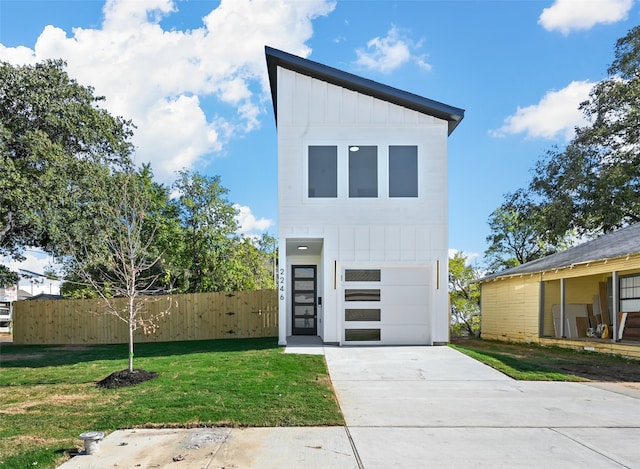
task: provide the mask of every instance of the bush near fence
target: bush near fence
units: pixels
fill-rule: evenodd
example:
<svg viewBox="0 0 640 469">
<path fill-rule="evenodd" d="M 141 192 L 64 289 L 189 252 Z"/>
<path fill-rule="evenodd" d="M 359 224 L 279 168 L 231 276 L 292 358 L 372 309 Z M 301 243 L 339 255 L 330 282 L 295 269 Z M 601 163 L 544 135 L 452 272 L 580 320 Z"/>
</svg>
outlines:
<svg viewBox="0 0 640 469">
<path fill-rule="evenodd" d="M 204 293 L 149 297 L 142 316 L 162 311 L 171 301 L 172 305 L 169 314 L 158 320 L 158 328 L 154 333 L 146 335 L 139 329 L 134 334 L 135 343 L 218 339 L 225 338 L 244 338 L 273 337 L 278 335 L 278 299 L 276 290 Z M 43 344 L 71 345 L 76 344 L 111 344 L 128 343 L 128 328 L 125 322 L 112 315 L 104 313 L 104 304 L 97 300 L 43 300 L 19 301 L 14 303 L 13 324 L 13 343 L 18 345 Z M 116 299 L 125 303 L 126 298 Z"/>
</svg>

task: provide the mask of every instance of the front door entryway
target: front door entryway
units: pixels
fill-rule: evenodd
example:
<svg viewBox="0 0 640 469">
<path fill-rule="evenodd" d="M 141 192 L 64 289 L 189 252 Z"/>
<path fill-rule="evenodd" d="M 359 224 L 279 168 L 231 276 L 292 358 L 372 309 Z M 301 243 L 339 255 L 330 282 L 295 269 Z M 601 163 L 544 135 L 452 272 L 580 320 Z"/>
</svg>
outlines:
<svg viewBox="0 0 640 469">
<path fill-rule="evenodd" d="M 317 335 L 317 267 L 314 265 L 294 265 L 292 268 L 292 331 L 293 335 Z"/>
</svg>

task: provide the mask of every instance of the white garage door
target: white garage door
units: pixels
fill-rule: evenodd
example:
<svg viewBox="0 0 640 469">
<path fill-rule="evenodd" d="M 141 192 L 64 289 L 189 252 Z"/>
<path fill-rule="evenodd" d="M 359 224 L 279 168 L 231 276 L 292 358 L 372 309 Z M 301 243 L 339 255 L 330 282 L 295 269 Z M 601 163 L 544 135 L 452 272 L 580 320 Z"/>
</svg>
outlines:
<svg viewBox="0 0 640 469">
<path fill-rule="evenodd" d="M 343 343 L 351 345 L 360 344 L 401 345 L 431 343 L 431 322 L 432 270 L 430 266 L 421 265 L 414 267 L 386 267 L 376 268 L 346 267 L 343 271 L 342 279 L 343 319 Z"/>
</svg>

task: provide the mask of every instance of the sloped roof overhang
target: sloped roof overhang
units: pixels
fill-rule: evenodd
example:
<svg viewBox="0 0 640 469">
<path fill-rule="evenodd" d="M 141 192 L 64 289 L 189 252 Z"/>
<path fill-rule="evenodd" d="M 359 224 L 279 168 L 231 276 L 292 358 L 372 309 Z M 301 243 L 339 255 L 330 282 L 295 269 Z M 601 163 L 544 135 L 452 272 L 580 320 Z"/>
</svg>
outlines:
<svg viewBox="0 0 640 469">
<path fill-rule="evenodd" d="M 280 67 L 366 95 L 392 103 L 428 115 L 448 121 L 448 135 L 452 133 L 464 117 L 464 110 L 401 90 L 343 71 L 269 47 L 265 46 L 267 65 L 275 117 L 277 122 L 277 68 Z"/>
<path fill-rule="evenodd" d="M 506 278 L 524 275 L 535 274 L 572 268 L 579 265 L 602 262 L 620 258 L 629 258 L 640 254 L 640 222 L 599 237 L 555 254 L 539 259 L 475 280 L 477 284 L 501 278 Z"/>
</svg>

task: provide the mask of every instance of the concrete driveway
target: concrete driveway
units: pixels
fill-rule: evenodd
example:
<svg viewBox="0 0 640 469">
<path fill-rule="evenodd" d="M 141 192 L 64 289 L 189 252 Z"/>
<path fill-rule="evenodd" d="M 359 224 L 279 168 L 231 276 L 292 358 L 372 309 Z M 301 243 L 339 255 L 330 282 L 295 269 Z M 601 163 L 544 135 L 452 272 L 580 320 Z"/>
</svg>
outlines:
<svg viewBox="0 0 640 469">
<path fill-rule="evenodd" d="M 346 427 L 144 430 L 121 430 L 107 436 L 96 455 L 79 455 L 61 466 L 65 469 L 110 468 L 252 468 L 261 469 L 316 468 L 321 469 L 374 468 L 640 468 L 640 384 L 590 384 L 516 381 L 448 347 L 314 347 L 287 347 L 287 353 L 324 353 L 335 390 L 347 423 Z"/>
<path fill-rule="evenodd" d="M 324 348 L 329 370 L 357 455 L 363 468 L 469 468 L 480 467 L 503 468 L 605 468 L 640 467 L 640 386 L 547 382 L 526 382 L 516 381 L 448 347 L 353 347 L 349 348 Z"/>
</svg>

